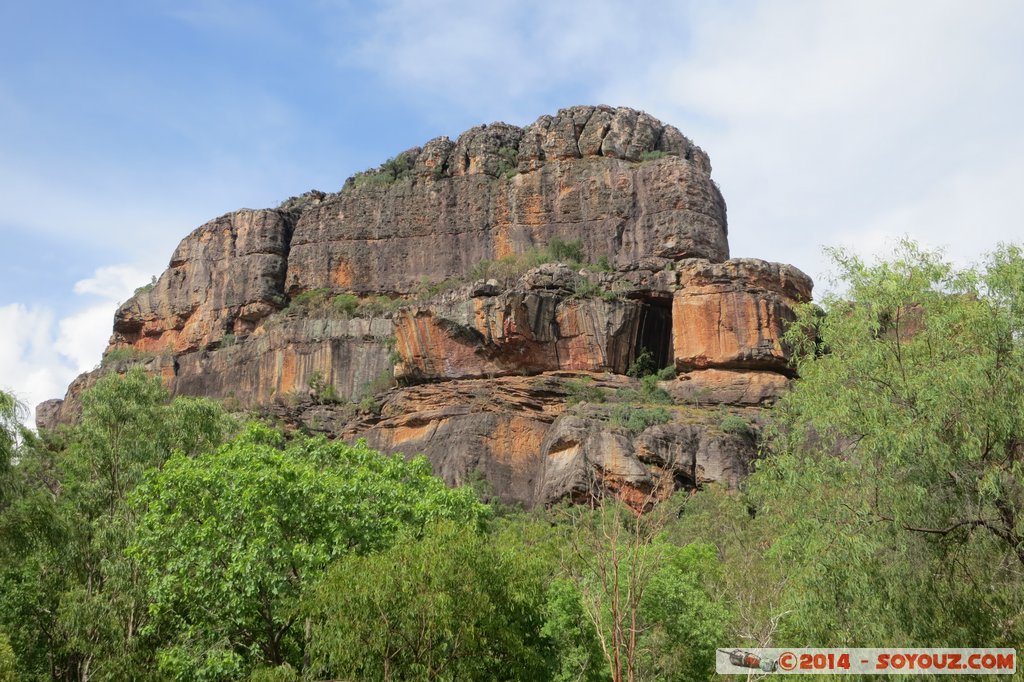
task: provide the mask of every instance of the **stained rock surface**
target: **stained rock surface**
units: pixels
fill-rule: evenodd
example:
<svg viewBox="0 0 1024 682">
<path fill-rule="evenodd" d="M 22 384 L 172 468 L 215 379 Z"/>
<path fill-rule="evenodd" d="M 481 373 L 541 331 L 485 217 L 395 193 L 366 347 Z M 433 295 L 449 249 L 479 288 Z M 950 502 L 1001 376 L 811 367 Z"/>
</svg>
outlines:
<svg viewBox="0 0 1024 682">
<path fill-rule="evenodd" d="M 40 428 L 55 428 L 78 418 L 80 393 L 100 375 L 139 364 L 162 378 L 171 393 L 219 398 L 232 409 L 264 411 L 294 426 L 346 439 L 363 438 L 384 451 L 427 454 L 437 472 L 454 485 L 482 475 L 502 500 L 533 505 L 609 491 L 634 504 L 713 481 L 735 486 L 754 455 L 762 410 L 784 392 L 792 374 L 783 335 L 795 305 L 811 298 L 811 280 L 792 266 L 729 257 L 725 202 L 712 179 L 709 157 L 678 130 L 634 109 L 580 105 L 543 117 L 523 128 L 500 123 L 471 128 L 455 140 L 439 137 L 349 179 L 338 193 L 309 192 L 274 209 L 243 209 L 210 221 L 182 240 L 162 275 L 119 308 L 103 367 L 76 379 L 64 400 L 46 401 L 37 412 Z M 638 359 L 650 369 L 675 368 L 676 378 L 638 381 Z M 741 417 L 749 429 L 720 428 L 728 413 Z"/>
</svg>

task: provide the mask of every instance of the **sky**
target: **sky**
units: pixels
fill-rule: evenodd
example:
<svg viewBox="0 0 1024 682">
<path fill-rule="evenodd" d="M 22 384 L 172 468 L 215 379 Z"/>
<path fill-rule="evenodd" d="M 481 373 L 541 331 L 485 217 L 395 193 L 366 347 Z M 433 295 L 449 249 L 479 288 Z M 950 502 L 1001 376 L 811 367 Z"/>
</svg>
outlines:
<svg viewBox="0 0 1024 682">
<path fill-rule="evenodd" d="M 230 210 L 271 206 L 311 188 L 336 192 L 348 176 L 440 134 L 454 137 L 470 126 L 500 120 L 521 126 L 567 105 L 594 104 L 635 107 L 674 125 L 711 155 L 714 177 L 728 202 L 731 255 L 792 263 L 823 283 L 830 269 L 822 247 L 843 245 L 867 257 L 884 255 L 904 234 L 966 266 L 1000 243 L 1024 240 L 1019 205 L 1024 180 L 1024 3 L 1014 0 L 758 0 L 688 1 L 460 0 L 308 1 L 210 0 L 38 1 L 0 3 L 0 389 L 11 391 L 30 408 L 42 400 L 62 396 L 71 378 L 98 365 L 117 305 L 165 268 L 175 245 L 197 226 Z"/>
</svg>

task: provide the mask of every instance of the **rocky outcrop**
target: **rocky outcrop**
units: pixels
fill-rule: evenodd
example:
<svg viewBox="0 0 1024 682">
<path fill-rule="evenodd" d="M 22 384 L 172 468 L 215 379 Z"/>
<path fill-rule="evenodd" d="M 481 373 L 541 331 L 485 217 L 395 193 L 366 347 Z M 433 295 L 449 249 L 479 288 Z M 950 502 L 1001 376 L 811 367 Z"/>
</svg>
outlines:
<svg viewBox="0 0 1024 682">
<path fill-rule="evenodd" d="M 698 260 L 682 261 L 679 266 L 680 286 L 673 299 L 674 351 L 676 366 L 681 369 L 741 368 L 788 372 L 788 354 L 783 342 L 786 324 L 794 319 L 793 308 L 795 304 L 810 300 L 812 282 L 809 277 L 793 267 L 754 259 L 737 259 L 720 263 Z"/>
<path fill-rule="evenodd" d="M 180 242 L 165 273 L 119 308 L 104 368 L 78 378 L 63 401 L 48 401 L 37 413 L 44 429 L 77 419 L 80 392 L 104 372 L 119 372 L 133 362 L 162 377 L 171 394 L 211 396 L 234 409 L 261 409 L 294 426 L 347 439 L 362 437 L 385 451 L 427 454 L 438 473 L 454 484 L 480 474 L 502 499 L 533 505 L 610 490 L 641 509 L 650 499 L 713 480 L 735 486 L 754 456 L 759 410 L 781 396 L 791 375 L 783 333 L 796 305 L 810 299 L 811 281 L 793 267 L 751 259 L 729 259 L 725 203 L 712 179 L 709 157 L 675 128 L 633 109 L 585 106 L 565 109 L 522 128 L 501 123 L 475 127 L 453 140 L 438 137 L 346 182 L 338 193 L 309 192 L 272 209 L 235 211 L 203 225 Z M 743 415 L 749 433 L 723 433 L 722 408 Z M 666 367 L 677 371 L 654 384 L 625 376 Z"/>
<path fill-rule="evenodd" d="M 550 264 L 529 272 L 512 288 L 502 291 L 496 282 L 477 286 L 422 304 L 414 304 L 402 309 L 395 317 L 396 348 L 402 357 L 395 376 L 415 381 L 517 374 L 556 370 L 610 371 L 624 373 L 633 359 L 642 305 L 634 300 L 577 295 L 576 290 L 591 283 L 587 273 L 578 273 L 563 265 Z"/>
<path fill-rule="evenodd" d="M 608 258 L 614 265 L 625 265 L 646 256 L 728 258 L 725 205 L 707 173 L 695 163 L 677 155 L 639 164 L 639 154 L 621 157 L 593 155 L 581 158 L 547 157 L 543 149 L 526 152 L 509 126 L 493 126 L 465 132 L 444 159 L 432 159 L 430 174 L 411 172 L 390 182 L 358 179 L 301 216 L 294 234 L 287 281 L 288 294 L 321 287 L 363 293 L 412 293 L 421 282 L 468 275 L 481 260 L 507 257 L 557 238 L 581 241 L 586 259 Z M 404 152 L 417 170 L 422 149 Z M 631 154 L 644 147 L 637 141 L 623 151 Z M 561 141 L 576 147 L 573 136 Z M 643 151 L 654 153 L 653 142 Z"/>
<path fill-rule="evenodd" d="M 501 500 L 531 506 L 565 498 L 580 500 L 593 493 L 612 492 L 641 507 L 681 487 L 691 488 L 712 481 L 734 486 L 745 475 L 756 452 L 754 438 L 758 428 L 757 410 L 736 410 L 751 422 L 749 434 L 732 434 L 721 431 L 722 412 L 701 410 L 687 404 L 663 407 L 665 421 L 634 433 L 613 418 L 615 407 L 624 411 L 650 409 L 638 404 L 615 404 L 616 396 L 636 388 L 639 381 L 610 373 L 549 372 L 529 377 L 511 376 L 488 379 L 459 379 L 390 390 L 377 410 L 357 413 L 345 405 L 307 405 L 299 410 L 277 411 L 274 416 L 288 416 L 309 429 L 349 438 L 364 437 L 371 446 L 387 451 L 427 455 L 437 473 L 455 486 L 478 477 L 488 481 Z M 604 392 L 610 402 L 566 404 L 574 382 L 586 381 L 594 390 Z"/>
<path fill-rule="evenodd" d="M 283 289 L 295 216 L 278 210 L 241 210 L 206 223 L 179 244 L 166 270 L 154 285 L 141 289 L 117 311 L 114 324 L 115 345 L 128 345 L 147 352 L 161 352 L 168 349 L 176 353 L 196 350 L 221 341 L 225 335 L 246 334 L 254 330 L 258 322 L 287 304 Z"/>
</svg>

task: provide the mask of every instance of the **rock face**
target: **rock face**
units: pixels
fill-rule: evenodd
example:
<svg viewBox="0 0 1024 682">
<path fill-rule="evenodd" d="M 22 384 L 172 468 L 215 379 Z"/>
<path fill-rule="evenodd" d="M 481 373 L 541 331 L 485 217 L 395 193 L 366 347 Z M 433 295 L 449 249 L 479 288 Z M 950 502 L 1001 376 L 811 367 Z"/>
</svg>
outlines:
<svg viewBox="0 0 1024 682">
<path fill-rule="evenodd" d="M 378 175 L 357 176 L 343 191 L 326 199 L 300 216 L 291 245 L 287 282 L 289 295 L 321 286 L 362 293 L 387 292 L 411 294 L 420 282 L 467 275 L 480 260 L 506 257 L 556 238 L 581 241 L 588 261 L 606 257 L 615 265 L 626 265 L 646 256 L 728 258 L 724 201 L 711 179 L 707 157 L 675 129 L 631 110 L 578 107 L 541 119 L 524 130 L 498 123 L 466 131 L 454 144 L 443 137 L 401 155 L 410 169 L 390 183 L 380 183 Z M 644 156 L 664 155 L 658 162 L 638 163 Z"/>
<path fill-rule="evenodd" d="M 787 352 L 782 343 L 786 323 L 793 320 L 793 305 L 810 299 L 812 283 L 807 276 L 791 266 L 750 259 L 737 259 L 719 263 L 691 259 L 680 264 L 680 287 L 673 300 L 673 324 L 675 363 L 681 369 L 704 369 L 709 367 L 761 369 L 786 372 L 788 364 Z"/>
<path fill-rule="evenodd" d="M 782 334 L 796 304 L 810 299 L 811 281 L 793 267 L 751 259 L 729 260 L 725 203 L 712 179 L 709 157 L 676 129 L 629 108 L 580 106 L 542 117 L 525 128 L 498 123 L 472 128 L 454 141 L 438 137 L 346 182 L 338 193 L 309 192 L 272 209 L 235 211 L 201 226 L 179 244 L 165 273 L 118 309 L 104 367 L 75 381 L 64 401 L 49 401 L 38 411 L 41 428 L 53 428 L 78 418 L 78 395 L 101 374 L 140 364 L 163 379 L 171 393 L 208 396 L 237 409 L 262 409 L 298 426 L 343 438 L 363 437 L 385 451 L 427 454 L 438 473 L 454 484 L 482 474 L 502 499 L 534 505 L 605 489 L 642 508 L 645 499 L 715 480 L 735 486 L 753 457 L 760 409 L 784 392 L 791 373 Z M 624 375 L 639 359 L 651 368 L 675 367 L 678 377 L 645 384 Z M 721 432 L 722 406 L 741 416 L 751 427 L 746 434 Z"/>
<path fill-rule="evenodd" d="M 243 334 L 254 330 L 257 322 L 280 309 L 287 302 L 282 293 L 295 217 L 278 210 L 242 210 L 218 218 L 200 227 L 178 245 L 167 269 L 152 288 L 140 291 L 120 308 L 115 316 L 114 337 L 119 343 L 133 346 L 143 351 L 162 351 L 168 348 L 177 353 L 219 343 L 226 334 Z"/>
<path fill-rule="evenodd" d="M 531 506 L 565 498 L 582 500 L 596 489 L 611 490 L 639 507 L 680 487 L 692 488 L 711 481 L 735 486 L 747 472 L 753 450 L 759 410 L 752 407 L 736 411 L 750 421 L 751 430 L 748 434 L 723 433 L 719 413 L 685 406 L 666 408 L 677 421 L 656 425 L 636 434 L 608 419 L 608 413 L 615 409 L 607 404 L 567 403 L 573 382 L 587 375 L 595 391 L 604 391 L 610 400 L 637 383 L 625 376 L 552 372 L 534 376 L 509 376 L 492 379 L 462 379 L 422 384 L 387 393 L 378 411 L 354 416 L 346 405 L 304 406 L 296 420 L 319 431 L 351 439 L 363 436 L 373 448 L 413 455 L 421 452 L 431 460 L 437 473 L 456 485 L 482 475 L 501 499 Z"/>
</svg>

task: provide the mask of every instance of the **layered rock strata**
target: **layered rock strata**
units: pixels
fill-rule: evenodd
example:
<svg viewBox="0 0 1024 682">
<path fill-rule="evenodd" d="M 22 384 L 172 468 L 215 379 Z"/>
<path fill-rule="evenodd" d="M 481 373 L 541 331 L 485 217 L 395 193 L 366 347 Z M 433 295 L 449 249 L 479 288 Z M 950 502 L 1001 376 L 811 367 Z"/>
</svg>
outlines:
<svg viewBox="0 0 1024 682">
<path fill-rule="evenodd" d="M 810 299 L 811 281 L 794 267 L 750 259 L 729 259 L 725 203 L 712 179 L 709 157 L 676 129 L 633 109 L 588 106 L 566 109 L 521 128 L 500 123 L 471 129 L 454 141 L 440 137 L 348 180 L 338 193 L 309 192 L 272 209 L 235 211 L 200 227 L 179 244 L 165 273 L 118 309 L 105 366 L 76 380 L 64 401 L 48 401 L 38 412 L 42 428 L 76 419 L 79 392 L 100 374 L 138 364 L 161 376 L 171 393 L 215 397 L 238 409 L 262 409 L 298 426 L 344 438 L 365 437 L 375 447 L 403 453 L 424 452 L 444 478 L 456 484 L 476 472 L 489 480 L 500 498 L 532 505 L 608 489 L 640 506 L 643 498 L 713 481 L 735 485 L 753 455 L 759 408 L 782 394 L 791 374 L 783 334 L 796 304 Z M 677 370 L 677 378 L 659 382 L 656 395 L 625 374 L 640 359 Z M 721 432 L 722 412 L 705 410 L 707 405 L 727 405 L 751 426 L 744 434 Z M 581 262 L 531 263 L 557 254 L 556 243 Z M 590 382 L 589 402 L 571 394 L 579 382 Z M 629 413 L 655 414 L 657 419 L 625 424 Z"/>
</svg>

